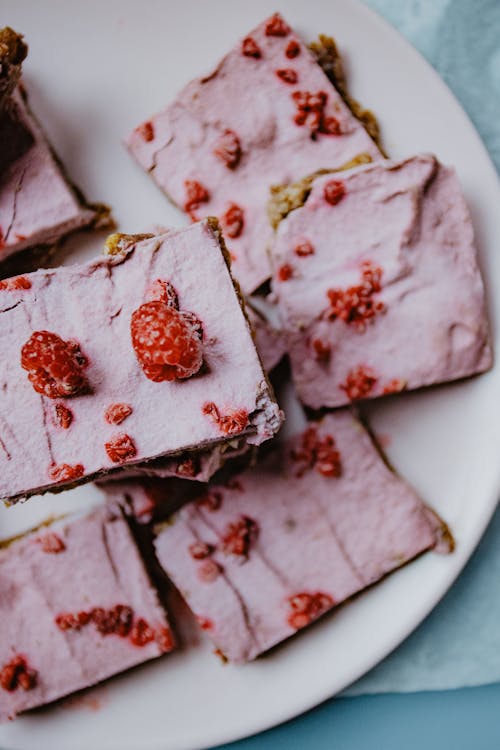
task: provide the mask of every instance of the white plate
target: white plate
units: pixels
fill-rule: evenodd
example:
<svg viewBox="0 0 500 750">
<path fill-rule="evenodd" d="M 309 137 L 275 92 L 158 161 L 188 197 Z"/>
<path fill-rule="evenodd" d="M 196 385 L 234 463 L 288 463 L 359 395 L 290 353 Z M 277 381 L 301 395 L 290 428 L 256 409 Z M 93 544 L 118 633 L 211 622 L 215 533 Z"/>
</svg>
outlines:
<svg viewBox="0 0 500 750">
<path fill-rule="evenodd" d="M 25 32 L 31 48 L 26 74 L 32 102 L 74 179 L 91 198 L 110 202 L 124 231 L 142 231 L 153 223 L 181 223 L 181 217 L 131 161 L 119 141 L 140 120 L 166 103 L 189 78 L 208 69 L 237 39 L 278 6 L 294 26 L 310 40 L 319 32 L 334 34 L 345 52 L 352 92 L 380 115 L 387 150 L 396 157 L 428 150 L 457 167 L 472 210 L 488 287 L 496 339 L 499 319 L 500 280 L 500 193 L 497 178 L 484 148 L 464 112 L 436 74 L 398 34 L 365 7 L 349 0 L 236 3 L 232 0 L 201 2 L 90 0 L 83 2 L 2 0 L 2 21 Z M 487 375 L 464 383 L 398 398 L 370 408 L 376 431 L 384 437 L 391 461 L 450 523 L 458 543 L 453 557 L 428 554 L 260 661 L 242 668 L 222 667 L 205 642 L 134 671 L 94 691 L 96 698 L 34 714 L 0 729 L 0 742 L 3 748 L 25 750 L 138 750 L 199 748 L 236 739 L 286 720 L 336 693 L 376 664 L 415 628 L 444 594 L 475 547 L 495 507 L 500 488 L 500 372 L 497 368 Z M 24 507 L 1 512 L 0 529 L 2 536 L 31 523 L 51 510 L 85 505 L 98 499 L 98 491 L 89 487 L 49 499 L 33 500 Z M 100 242 L 87 238 L 68 245 L 69 263 L 97 252 Z"/>
</svg>

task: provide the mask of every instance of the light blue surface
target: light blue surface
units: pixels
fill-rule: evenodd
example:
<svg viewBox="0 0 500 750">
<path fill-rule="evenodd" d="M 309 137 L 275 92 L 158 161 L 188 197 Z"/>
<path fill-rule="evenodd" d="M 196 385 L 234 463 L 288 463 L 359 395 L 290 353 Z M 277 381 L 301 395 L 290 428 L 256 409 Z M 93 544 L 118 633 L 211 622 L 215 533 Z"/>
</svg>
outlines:
<svg viewBox="0 0 500 750">
<path fill-rule="evenodd" d="M 235 750 L 324 750 L 415 750 L 440 748 L 458 750 L 497 750 L 500 746 L 500 683 L 487 686 L 435 693 L 365 696 L 332 700 L 303 717 L 264 734 L 225 747 Z M 393 654 L 354 687 L 362 692 L 401 691 L 450 687 L 500 681 L 500 513 L 499 509 L 483 541 L 460 578 L 442 602 L 417 631 Z M 365 0 L 367 4 L 391 22 L 433 65 L 457 96 L 475 124 L 500 171 L 500 0 Z"/>
</svg>

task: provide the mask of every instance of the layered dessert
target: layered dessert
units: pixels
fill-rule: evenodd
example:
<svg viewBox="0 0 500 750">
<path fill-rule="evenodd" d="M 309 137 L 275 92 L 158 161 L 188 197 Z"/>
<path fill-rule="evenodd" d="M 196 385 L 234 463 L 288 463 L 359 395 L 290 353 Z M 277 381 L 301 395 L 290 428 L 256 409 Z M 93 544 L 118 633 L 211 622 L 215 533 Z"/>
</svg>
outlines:
<svg viewBox="0 0 500 750">
<path fill-rule="evenodd" d="M 109 255 L 85 265 L 40 271 L 0 282 L 0 346 L 3 355 L 0 365 L 0 497 L 12 501 L 40 492 L 71 486 L 112 471 L 160 457 L 173 459 L 237 440 L 256 446 L 273 435 L 283 419 L 254 346 L 251 330 L 230 273 L 216 220 L 206 220 L 187 228 L 158 236 L 112 235 L 108 242 Z"/>
<path fill-rule="evenodd" d="M 310 424 L 304 433 L 270 452 L 259 464 L 220 486 L 211 486 L 157 529 L 155 544 L 157 558 L 219 651 L 231 662 L 247 662 L 297 632 L 318 617 L 429 548 L 449 549 L 452 540 L 442 522 L 429 510 L 410 487 L 388 468 L 368 433 L 350 413 L 343 410 Z"/>
<path fill-rule="evenodd" d="M 299 399 L 312 408 L 343 406 L 350 402 L 449 381 L 486 371 L 492 365 L 484 287 L 478 263 L 471 217 L 454 170 L 440 164 L 433 155 L 422 155 L 400 161 L 380 161 L 345 171 L 314 175 L 296 184 L 275 189 L 270 204 L 270 214 L 277 229 L 272 249 L 273 287 L 286 336 L 294 383 Z"/>
<path fill-rule="evenodd" d="M 212 214 L 219 217 L 233 261 L 233 272 L 247 294 L 254 291 L 271 275 L 266 249 L 272 236 L 266 213 L 266 204 L 269 187 L 274 184 L 291 182 L 320 168 L 336 168 L 363 152 L 367 158 L 378 159 L 382 154 L 360 120 L 356 118 L 317 60 L 332 74 L 332 49 L 324 41 L 312 53 L 298 35 L 278 13 L 256 27 L 225 56 L 211 73 L 188 84 L 169 106 L 137 127 L 127 140 L 130 153 L 174 203 L 193 219 Z"/>
<path fill-rule="evenodd" d="M 16 714 L 41 706 L 172 650 L 175 644 L 166 614 L 151 584 L 126 521 L 119 509 L 99 509 L 84 517 L 42 528 L 0 550 L 0 617 L 2 625 L 0 644 L 0 721 L 14 718 Z"/>
</svg>

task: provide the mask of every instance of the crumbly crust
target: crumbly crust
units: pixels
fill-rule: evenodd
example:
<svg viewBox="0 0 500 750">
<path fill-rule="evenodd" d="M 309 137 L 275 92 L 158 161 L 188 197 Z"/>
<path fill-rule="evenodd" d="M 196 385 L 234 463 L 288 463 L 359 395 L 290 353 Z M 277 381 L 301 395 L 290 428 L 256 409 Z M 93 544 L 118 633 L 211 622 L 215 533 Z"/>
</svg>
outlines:
<svg viewBox="0 0 500 750">
<path fill-rule="evenodd" d="M 6 103 L 18 83 L 21 73 L 21 69 L 22 63 L 27 56 L 28 48 L 24 41 L 22 36 L 9 27 L 5 27 L 0 30 L 0 110 L 3 110 Z"/>
</svg>

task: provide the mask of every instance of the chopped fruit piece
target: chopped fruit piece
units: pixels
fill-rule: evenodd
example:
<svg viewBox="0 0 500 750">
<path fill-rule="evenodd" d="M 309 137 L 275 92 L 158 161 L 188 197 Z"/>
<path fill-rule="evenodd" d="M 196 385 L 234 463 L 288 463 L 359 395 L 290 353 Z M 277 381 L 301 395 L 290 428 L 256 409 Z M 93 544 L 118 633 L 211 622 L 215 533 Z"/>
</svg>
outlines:
<svg viewBox="0 0 500 750">
<path fill-rule="evenodd" d="M 9 291 L 26 290 L 31 288 L 31 282 L 27 277 L 23 276 L 19 276 L 4 280 L 0 280 L 0 291 L 4 290 Z"/>
<path fill-rule="evenodd" d="M 268 36 L 285 37 L 290 33 L 290 28 L 279 14 L 275 13 L 266 23 L 265 30 L 265 34 Z"/>
<path fill-rule="evenodd" d="M 44 330 L 35 331 L 23 346 L 21 352 L 21 365 L 28 373 L 28 378 L 36 392 L 51 398 L 71 397 L 83 392 L 89 387 L 82 369 L 82 359 L 78 348 L 73 342 L 65 341 L 56 334 Z"/>
<path fill-rule="evenodd" d="M 328 95 L 323 91 L 313 93 L 306 91 L 296 91 L 291 95 L 297 107 L 297 111 L 294 118 L 294 122 L 300 126 L 307 125 L 313 138 L 322 128 L 324 113 L 324 109 L 328 99 Z"/>
<path fill-rule="evenodd" d="M 292 69 L 280 69 L 276 70 L 276 74 L 280 79 L 286 83 L 291 84 L 296 84 L 298 81 L 298 76 L 296 72 Z"/>
<path fill-rule="evenodd" d="M 224 532 L 222 539 L 222 549 L 225 554 L 240 555 L 238 556 L 247 557 L 251 545 L 256 539 L 258 535 L 258 524 L 252 519 L 246 516 L 242 516 L 235 522 L 229 523 Z"/>
<path fill-rule="evenodd" d="M 287 58 L 292 59 L 296 57 L 300 54 L 300 45 L 297 41 L 292 39 L 289 42 L 286 48 L 285 53 Z"/>
<path fill-rule="evenodd" d="M 256 59 L 261 58 L 261 51 L 259 47 L 252 37 L 246 37 L 242 42 L 242 54 L 248 57 L 252 57 Z"/>
<path fill-rule="evenodd" d="M 59 403 L 55 405 L 55 417 L 57 425 L 64 429 L 68 429 L 71 425 L 73 420 L 73 413 L 68 407 L 63 404 Z"/>
<path fill-rule="evenodd" d="M 362 333 L 365 329 L 367 322 L 373 322 L 376 316 L 385 311 L 385 305 L 381 301 L 377 301 L 372 297 L 381 290 L 382 269 L 373 265 L 370 261 L 363 261 L 362 266 L 362 280 L 360 284 L 343 289 L 330 289 L 326 292 L 330 302 L 330 307 L 325 314 L 326 318 L 331 321 L 339 318 L 347 324 L 351 324 Z"/>
<path fill-rule="evenodd" d="M 37 674 L 36 670 L 30 669 L 24 656 L 16 655 L 6 664 L 0 670 L 0 687 L 4 690 L 11 692 L 15 691 L 19 687 L 25 691 L 33 689 L 37 683 Z"/>
<path fill-rule="evenodd" d="M 332 205 L 336 205 L 341 201 L 345 194 L 345 189 L 344 185 L 341 181 L 335 180 L 330 180 L 325 184 L 324 189 L 324 197 L 327 202 Z"/>
<path fill-rule="evenodd" d="M 310 241 L 303 241 L 295 246 L 294 251 L 297 256 L 302 257 L 306 257 L 310 255 L 314 254 L 314 248 Z"/>
<path fill-rule="evenodd" d="M 324 342 L 320 339 L 313 339 L 311 343 L 313 349 L 314 355 L 315 360 L 323 364 L 327 364 L 330 360 L 331 354 L 331 349 L 330 345 Z"/>
<path fill-rule="evenodd" d="M 404 379 L 393 379 L 384 387 L 382 391 L 383 395 L 389 395 L 393 394 L 398 393 L 406 389 L 407 384 Z"/>
<path fill-rule="evenodd" d="M 289 264 L 284 264 L 279 267 L 277 274 L 277 279 L 282 282 L 287 281 L 293 277 L 294 271 L 293 267 Z"/>
<path fill-rule="evenodd" d="M 216 580 L 219 576 L 221 572 L 221 568 L 214 560 L 210 559 L 206 559 L 198 566 L 197 571 L 198 577 L 201 581 L 206 583 L 210 583 Z"/>
<path fill-rule="evenodd" d="M 42 550 L 46 553 L 53 554 L 58 554 L 66 550 L 66 546 L 64 542 L 59 535 L 54 532 L 48 532 L 39 537 L 35 540 L 40 546 Z"/>
<path fill-rule="evenodd" d="M 197 616 L 196 618 L 201 629 L 206 631 L 209 630 L 213 629 L 213 623 L 209 618 L 205 618 L 201 616 Z"/>
<path fill-rule="evenodd" d="M 208 190 L 199 182 L 194 180 L 185 180 L 186 199 L 184 205 L 184 209 L 191 217 L 195 222 L 197 219 L 195 212 L 200 206 L 201 204 L 209 201 L 210 197 Z"/>
<path fill-rule="evenodd" d="M 312 594 L 304 593 L 296 594 L 289 598 L 288 602 L 291 609 L 288 619 L 290 626 L 296 629 L 300 629 L 306 626 L 316 619 L 334 605 L 334 600 L 330 595 L 320 592 Z"/>
<path fill-rule="evenodd" d="M 105 413 L 105 421 L 109 424 L 118 425 L 122 423 L 126 418 L 132 414 L 133 409 L 129 404 L 123 403 L 117 403 L 109 406 Z"/>
<path fill-rule="evenodd" d="M 130 640 L 135 646 L 142 647 L 155 640 L 155 632 L 144 618 L 139 618 L 134 624 L 130 633 Z"/>
<path fill-rule="evenodd" d="M 213 547 L 203 542 L 199 541 L 194 543 L 189 546 L 189 551 L 194 560 L 201 560 L 207 558 L 211 553 Z"/>
<path fill-rule="evenodd" d="M 138 126 L 137 130 L 140 135 L 145 142 L 151 142 L 154 138 L 154 130 L 153 125 L 151 121 L 147 121 Z"/>
<path fill-rule="evenodd" d="M 157 629 L 155 635 L 155 639 L 157 644 L 163 653 L 167 653 L 173 650 L 175 646 L 175 641 L 171 629 L 167 627 L 162 627 L 164 628 Z"/>
<path fill-rule="evenodd" d="M 134 458 L 137 454 L 137 449 L 131 437 L 124 433 L 120 433 L 105 443 L 105 450 L 110 460 L 114 463 L 120 463 Z"/>
<path fill-rule="evenodd" d="M 244 213 L 242 208 L 235 203 L 231 203 L 229 207 L 223 216 L 221 222 L 227 236 L 231 238 L 236 238 L 240 236 L 243 230 L 244 224 Z"/>
<path fill-rule="evenodd" d="M 203 413 L 211 417 L 214 422 L 218 425 L 223 433 L 227 435 L 233 435 L 241 432 L 248 426 L 248 414 L 246 410 L 242 409 L 227 413 L 222 416 L 214 402 L 207 402 L 203 407 Z"/>
<path fill-rule="evenodd" d="M 343 390 L 350 401 L 354 401 L 362 399 L 370 394 L 378 379 L 372 370 L 362 365 L 349 372 L 344 383 L 338 387 Z"/>
<path fill-rule="evenodd" d="M 342 470 L 340 452 L 336 449 L 334 438 L 328 434 L 320 437 L 316 428 L 312 426 L 303 433 L 301 445 L 299 449 L 294 448 L 291 454 L 292 460 L 300 464 L 296 472 L 296 477 L 301 477 L 305 474 L 307 470 L 315 469 L 318 473 L 325 477 L 333 477 L 337 478 L 341 476 Z"/>
<path fill-rule="evenodd" d="M 239 163 L 241 158 L 242 152 L 240 140 L 235 132 L 227 128 L 219 137 L 214 148 L 214 154 L 230 169 L 234 169 Z"/>
<path fill-rule="evenodd" d="M 52 481 L 56 483 L 69 482 L 83 477 L 84 473 L 84 468 L 82 464 L 71 465 L 65 463 L 57 465 L 53 464 L 49 469 L 49 476 Z"/>
</svg>

